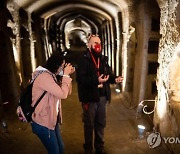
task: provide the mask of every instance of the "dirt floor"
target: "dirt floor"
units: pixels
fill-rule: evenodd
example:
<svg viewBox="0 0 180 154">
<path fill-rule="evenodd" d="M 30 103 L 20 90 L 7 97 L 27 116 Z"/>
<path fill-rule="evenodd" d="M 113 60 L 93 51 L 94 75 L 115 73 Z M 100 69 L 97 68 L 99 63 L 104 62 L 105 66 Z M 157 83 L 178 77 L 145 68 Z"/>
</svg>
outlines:
<svg viewBox="0 0 180 154">
<path fill-rule="evenodd" d="M 153 149 L 147 144 L 146 137 L 140 139 L 137 132 L 136 115 L 136 109 L 131 110 L 125 107 L 122 103 L 128 103 L 120 99 L 119 94 L 116 94 L 112 88 L 112 102 L 108 105 L 107 110 L 107 125 L 105 131 L 105 149 L 108 154 L 166 154 L 170 153 L 165 146 L 161 145 Z M 30 124 L 21 122 L 17 119 L 14 106 L 13 108 L 11 103 L 5 107 L 5 119 L 8 125 L 8 132 L 4 132 L 4 130 L 1 126 L 0 139 L 0 154 L 43 154 L 47 153 L 44 147 L 37 137 L 33 134 L 31 129 Z M 83 131 L 82 116 L 81 106 L 78 100 L 76 85 L 75 80 L 73 83 L 73 91 L 71 96 L 66 100 L 62 102 L 63 110 L 63 124 L 61 128 L 63 139 L 65 146 L 65 154 L 83 154 L 83 149 L 82 147 L 84 139 L 83 138 Z"/>
</svg>

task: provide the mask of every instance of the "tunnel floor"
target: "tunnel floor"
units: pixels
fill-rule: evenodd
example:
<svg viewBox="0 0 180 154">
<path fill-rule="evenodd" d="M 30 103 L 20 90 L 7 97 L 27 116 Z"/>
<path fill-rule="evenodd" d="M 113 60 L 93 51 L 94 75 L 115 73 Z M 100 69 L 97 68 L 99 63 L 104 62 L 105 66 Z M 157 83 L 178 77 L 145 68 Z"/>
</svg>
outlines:
<svg viewBox="0 0 180 154">
<path fill-rule="evenodd" d="M 169 153 L 166 147 L 162 144 L 154 149 L 150 148 L 146 140 L 147 137 L 139 138 L 137 131 L 136 120 L 136 109 L 131 110 L 126 108 L 123 104 L 122 99 L 119 99 L 119 96 L 115 93 L 112 87 L 112 102 L 108 105 L 107 110 L 107 122 L 105 130 L 105 149 L 108 154 L 145 154 L 167 154 Z M 0 134 L 0 154 L 43 154 L 47 153 L 44 147 L 38 138 L 33 134 L 31 129 L 30 124 L 20 122 L 17 118 L 15 111 L 13 107 L 7 105 L 5 109 L 5 118 L 8 125 L 8 129 L 9 133 L 4 133 L 2 127 Z M 82 113 L 81 106 L 78 100 L 76 85 L 76 81 L 73 81 L 73 91 L 71 95 L 68 99 L 62 102 L 63 110 L 63 124 L 61 127 L 63 139 L 65 146 L 65 154 L 83 154 L 83 134 Z"/>
</svg>

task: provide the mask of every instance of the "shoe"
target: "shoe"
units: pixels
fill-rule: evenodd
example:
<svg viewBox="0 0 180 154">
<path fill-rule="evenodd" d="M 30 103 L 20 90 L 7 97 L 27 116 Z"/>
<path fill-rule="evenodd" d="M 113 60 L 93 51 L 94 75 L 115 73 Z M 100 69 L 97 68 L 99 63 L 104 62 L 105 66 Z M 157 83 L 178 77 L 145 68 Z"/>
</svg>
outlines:
<svg viewBox="0 0 180 154">
<path fill-rule="evenodd" d="M 90 150 L 84 150 L 84 154 L 92 154 L 92 151 Z"/>
<path fill-rule="evenodd" d="M 108 153 L 104 150 L 100 150 L 102 151 L 96 151 L 95 154 L 106 154 Z"/>
</svg>

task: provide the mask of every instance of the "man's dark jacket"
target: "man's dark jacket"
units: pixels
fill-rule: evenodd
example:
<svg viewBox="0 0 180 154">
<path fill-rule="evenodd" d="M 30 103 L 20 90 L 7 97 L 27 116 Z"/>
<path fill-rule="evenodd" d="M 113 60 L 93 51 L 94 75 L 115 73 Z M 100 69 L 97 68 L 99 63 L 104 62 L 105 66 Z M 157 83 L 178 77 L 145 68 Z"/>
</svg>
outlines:
<svg viewBox="0 0 180 154">
<path fill-rule="evenodd" d="M 78 87 L 78 89 L 79 101 L 84 103 L 93 102 L 99 102 L 100 96 L 98 85 L 99 84 L 98 79 L 97 70 L 94 63 L 93 62 L 90 54 L 88 50 L 85 54 L 83 54 L 79 60 L 77 69 L 76 73 L 76 79 Z M 105 56 L 101 55 L 100 58 L 100 74 L 110 75 L 108 81 L 103 85 L 105 88 L 107 99 L 109 102 L 111 99 L 111 94 L 110 87 L 110 83 L 115 83 L 115 80 L 116 76 L 112 74 L 111 68 L 109 67 L 108 62 L 108 58 Z"/>
</svg>

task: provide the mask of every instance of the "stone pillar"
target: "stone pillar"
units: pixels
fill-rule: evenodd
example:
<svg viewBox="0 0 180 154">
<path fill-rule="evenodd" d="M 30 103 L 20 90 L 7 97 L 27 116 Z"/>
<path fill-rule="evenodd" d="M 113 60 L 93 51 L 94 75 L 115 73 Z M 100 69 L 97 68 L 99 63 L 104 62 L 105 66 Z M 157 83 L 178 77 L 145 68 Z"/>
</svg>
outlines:
<svg viewBox="0 0 180 154">
<path fill-rule="evenodd" d="M 149 3 L 146 1 L 141 1 L 137 9 L 138 10 L 137 13 L 136 18 L 137 16 L 136 23 L 136 34 L 138 35 L 137 38 L 137 45 L 135 59 L 134 81 L 133 90 L 133 101 L 136 105 L 140 103 L 140 101 L 144 100 L 145 99 L 146 81 L 147 79 L 148 65 L 147 61 L 148 57 L 148 45 L 149 35 L 151 30 L 150 27 L 151 23 L 150 14 L 151 9 L 150 11 Z"/>
<path fill-rule="evenodd" d="M 15 98 L 18 96 L 19 90 L 18 84 L 17 69 L 15 65 L 14 57 L 13 53 L 12 44 L 10 38 L 12 33 L 11 28 L 9 28 L 7 27 L 7 23 L 8 19 L 13 20 L 10 13 L 7 8 L 6 6 L 6 2 L 5 1 L 1 1 L 0 10 L 0 52 L 0 87 L 2 98 L 2 102 L 6 102 L 7 101 L 12 102 L 10 101 L 14 102 Z"/>
</svg>

